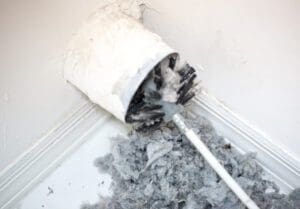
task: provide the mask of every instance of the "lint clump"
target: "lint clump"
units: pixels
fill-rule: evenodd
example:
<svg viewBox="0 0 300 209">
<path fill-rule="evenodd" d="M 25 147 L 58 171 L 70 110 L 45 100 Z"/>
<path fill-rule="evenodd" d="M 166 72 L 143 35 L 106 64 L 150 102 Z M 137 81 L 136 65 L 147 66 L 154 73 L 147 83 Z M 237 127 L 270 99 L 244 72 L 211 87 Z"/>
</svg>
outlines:
<svg viewBox="0 0 300 209">
<path fill-rule="evenodd" d="M 244 209 L 245 207 L 218 176 L 191 144 L 178 130 L 172 123 L 162 123 L 160 127 L 151 132 L 142 132 L 132 131 L 126 138 L 119 136 L 115 142 L 111 153 L 96 160 L 95 164 L 101 172 L 110 174 L 112 178 L 111 188 L 113 195 L 109 197 L 101 197 L 98 203 L 91 205 L 87 204 L 83 205 L 81 209 L 134 209 L 138 208 L 153 209 Z M 260 165 L 257 164 L 254 153 L 241 154 L 220 136 L 216 132 L 210 122 L 203 117 L 199 116 L 196 117 L 186 112 L 185 117 L 188 123 L 198 134 L 217 157 L 227 170 L 257 204 L 262 209 L 295 209 L 300 208 L 300 189 L 295 190 L 290 195 L 281 194 L 278 186 L 273 182 L 264 178 L 264 172 Z"/>
</svg>

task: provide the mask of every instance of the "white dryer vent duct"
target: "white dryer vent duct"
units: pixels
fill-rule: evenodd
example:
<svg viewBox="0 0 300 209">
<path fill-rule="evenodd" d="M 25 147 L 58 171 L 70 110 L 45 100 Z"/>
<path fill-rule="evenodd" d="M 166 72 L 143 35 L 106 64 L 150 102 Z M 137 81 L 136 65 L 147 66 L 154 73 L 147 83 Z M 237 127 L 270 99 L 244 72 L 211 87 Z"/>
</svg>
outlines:
<svg viewBox="0 0 300 209">
<path fill-rule="evenodd" d="M 117 4 L 114 4 L 100 9 L 90 16 L 77 33 L 71 40 L 64 67 L 64 74 L 65 78 L 82 91 L 93 101 L 111 113 L 120 120 L 125 122 L 125 116 L 131 100 L 139 86 L 154 67 L 165 58 L 172 56 L 178 56 L 176 52 L 166 44 L 162 40 L 159 36 L 149 31 L 138 21 L 135 18 L 123 13 Z"/>
<path fill-rule="evenodd" d="M 112 4 L 97 11 L 87 20 L 71 41 L 64 68 L 64 77 L 87 95 L 93 102 L 98 104 L 123 122 L 129 122 L 137 124 L 139 129 L 146 130 L 160 124 L 167 114 L 169 120 L 173 120 L 181 132 L 185 135 L 230 188 L 249 209 L 259 209 L 256 205 L 231 176 L 226 171 L 193 130 L 186 126 L 183 119 L 178 112 L 179 108 L 194 96 L 193 87 L 193 82 L 196 76 L 194 69 L 188 65 L 178 68 L 177 62 L 179 54 L 162 41 L 159 36 L 149 31 L 136 19 L 121 11 L 125 8 L 117 4 Z"/>
</svg>

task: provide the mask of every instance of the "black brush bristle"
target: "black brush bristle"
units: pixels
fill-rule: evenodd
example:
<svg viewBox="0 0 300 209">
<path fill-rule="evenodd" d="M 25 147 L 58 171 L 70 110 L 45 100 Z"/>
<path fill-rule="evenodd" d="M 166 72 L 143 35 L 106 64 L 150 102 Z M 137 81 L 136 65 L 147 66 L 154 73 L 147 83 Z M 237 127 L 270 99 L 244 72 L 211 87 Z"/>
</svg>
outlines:
<svg viewBox="0 0 300 209">
<path fill-rule="evenodd" d="M 181 74 L 179 73 L 181 75 L 181 79 L 180 82 L 183 82 L 193 75 L 195 75 L 195 71 L 196 72 L 194 68 L 189 66 L 187 66 L 187 67 Z"/>
<path fill-rule="evenodd" d="M 176 63 L 176 58 L 172 57 L 170 57 L 169 60 L 169 69 L 170 67 L 173 71 L 174 70 Z"/>
<path fill-rule="evenodd" d="M 154 82 L 156 85 L 156 89 L 159 90 L 160 90 L 161 86 L 162 88 L 163 80 L 161 72 L 161 68 L 160 65 L 156 65 L 158 66 L 155 66 L 154 71 Z"/>
<path fill-rule="evenodd" d="M 156 90 L 156 91 L 154 90 L 149 91 L 144 93 L 145 97 L 145 99 L 149 101 L 154 100 L 160 100 L 161 98 L 161 97 L 160 93 Z"/>
<path fill-rule="evenodd" d="M 187 94 L 186 94 L 184 98 L 182 99 L 181 104 L 183 105 L 187 104 L 187 102 L 191 100 L 195 95 L 195 92 L 191 92 Z"/>
<path fill-rule="evenodd" d="M 139 110 L 144 111 L 158 110 L 162 109 L 162 105 L 153 104 L 149 104 L 147 105 L 146 105 Z"/>
</svg>

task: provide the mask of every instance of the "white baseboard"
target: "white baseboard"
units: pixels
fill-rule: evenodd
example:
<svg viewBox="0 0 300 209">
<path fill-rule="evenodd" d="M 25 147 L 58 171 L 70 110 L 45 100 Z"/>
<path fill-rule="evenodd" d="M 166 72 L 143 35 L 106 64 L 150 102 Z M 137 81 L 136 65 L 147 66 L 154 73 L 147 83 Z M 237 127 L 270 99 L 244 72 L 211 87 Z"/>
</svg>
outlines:
<svg viewBox="0 0 300 209">
<path fill-rule="evenodd" d="M 67 157 L 71 153 L 84 142 L 95 127 L 99 127 L 109 119 L 111 115 L 103 111 L 94 104 L 87 102 L 79 107 L 76 111 L 59 124 L 46 135 L 34 146 L 25 153 L 9 167 L 0 173 L 0 209 L 4 209 L 13 208 L 24 195 L 40 182 Z M 196 114 L 200 114 L 205 116 L 211 120 L 217 130 L 236 147 L 243 152 L 254 151 L 258 153 L 257 160 L 264 167 L 268 173 L 281 187 L 285 192 L 300 186 L 300 165 L 298 161 L 290 156 L 282 150 L 271 143 L 271 140 L 266 137 L 254 128 L 245 122 L 229 110 L 216 100 L 206 94 L 201 94 L 195 99 L 191 109 Z"/>
<path fill-rule="evenodd" d="M 216 130 L 242 152 L 257 152 L 257 160 L 264 168 L 267 174 L 276 181 L 284 192 L 288 192 L 295 188 L 300 187 L 300 161 L 287 153 L 279 147 L 272 143 L 272 140 L 266 137 L 262 132 L 258 130 L 229 109 L 216 99 L 204 92 L 194 99 L 194 104 L 191 109 L 197 114 L 201 114 L 210 120 L 213 124 Z"/>
<path fill-rule="evenodd" d="M 14 209 L 22 197 L 41 181 L 52 171 L 59 166 L 61 162 L 87 139 L 89 134 L 93 129 L 95 127 L 99 127 L 112 116 L 105 112 L 95 105 L 87 101 L 72 113 L 63 121 L 51 130 L 32 147 L 24 153 L 12 164 L 0 173 L 0 209 Z"/>
</svg>

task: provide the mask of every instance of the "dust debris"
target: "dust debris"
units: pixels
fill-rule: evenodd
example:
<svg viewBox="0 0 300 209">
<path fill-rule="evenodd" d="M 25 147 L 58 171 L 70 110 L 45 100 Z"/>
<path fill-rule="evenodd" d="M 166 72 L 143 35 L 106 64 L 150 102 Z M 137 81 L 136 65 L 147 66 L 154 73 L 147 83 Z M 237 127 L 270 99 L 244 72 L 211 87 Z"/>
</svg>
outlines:
<svg viewBox="0 0 300 209">
<path fill-rule="evenodd" d="M 183 135 L 181 135 L 176 127 L 171 123 L 163 124 L 157 130 L 150 133 L 131 132 L 127 138 L 118 137 L 113 146 L 112 152 L 109 154 L 96 160 L 95 164 L 101 172 L 109 173 L 113 180 L 111 186 L 114 195 L 105 198 L 101 197 L 98 203 L 94 204 L 86 204 L 82 205 L 81 209 L 197 209 L 246 209 L 239 200 L 230 190 Z M 273 182 L 268 180 L 263 177 L 264 171 L 256 162 L 255 157 L 255 153 L 241 154 L 231 145 L 226 142 L 222 137 L 217 134 L 208 120 L 203 117 L 198 117 L 187 116 L 186 121 L 202 139 L 227 170 L 258 205 L 262 209 L 300 209 L 300 189 L 297 189 L 288 195 L 281 194 L 277 185 Z"/>
<path fill-rule="evenodd" d="M 50 187 L 48 185 L 48 191 L 47 196 L 48 196 L 54 193 L 54 190 Z"/>
</svg>

